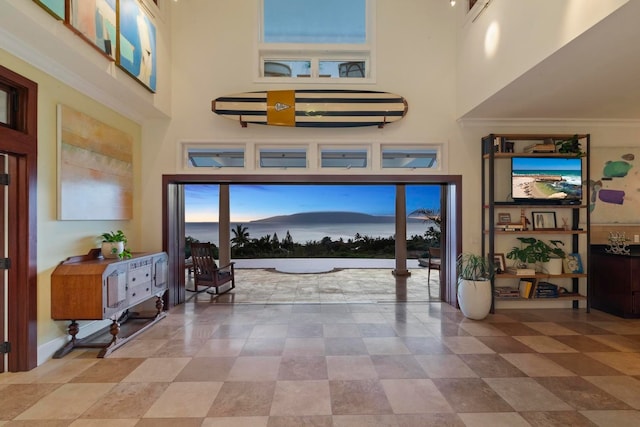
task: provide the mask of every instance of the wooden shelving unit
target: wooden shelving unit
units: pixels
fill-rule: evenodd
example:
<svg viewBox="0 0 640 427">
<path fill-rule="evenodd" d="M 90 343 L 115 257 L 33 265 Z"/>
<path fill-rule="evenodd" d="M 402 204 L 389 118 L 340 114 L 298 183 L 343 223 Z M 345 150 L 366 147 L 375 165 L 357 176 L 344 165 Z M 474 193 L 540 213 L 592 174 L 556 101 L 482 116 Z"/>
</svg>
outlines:
<svg viewBox="0 0 640 427">
<path fill-rule="evenodd" d="M 508 307 L 509 301 L 530 302 L 536 305 L 543 302 L 549 303 L 555 301 L 564 302 L 571 301 L 574 309 L 578 308 L 581 301 L 586 301 L 586 311 L 590 310 L 588 267 L 589 263 L 590 219 L 589 208 L 587 204 L 528 203 L 511 199 L 511 161 L 514 157 L 535 158 L 563 158 L 580 157 L 582 161 L 582 201 L 588 201 L 589 163 L 590 136 L 586 134 L 582 135 L 556 134 L 491 134 L 482 138 L 482 226 L 481 243 L 483 254 L 494 260 L 494 254 L 507 254 L 515 242 L 508 241 L 508 236 L 519 237 L 536 237 L 546 240 L 558 239 L 566 243 L 564 248 L 567 253 L 581 253 L 584 273 L 576 273 L 519 275 L 507 273 L 496 274 L 492 281 L 492 296 L 496 287 L 516 283 L 520 279 L 528 278 L 544 281 L 558 281 L 560 285 L 569 291 L 570 295 L 561 295 L 556 298 L 506 298 L 493 296 L 492 313 L 495 309 L 495 301 L 500 301 L 501 307 Z M 497 214 L 506 212 L 519 217 L 524 213 L 528 216 L 537 211 L 553 211 L 555 215 L 562 215 L 564 224 L 558 224 L 552 229 L 501 230 L 497 228 Z M 537 153 L 523 152 L 524 147 L 533 144 L 568 140 L 578 137 L 584 155 L 551 152 Z"/>
</svg>

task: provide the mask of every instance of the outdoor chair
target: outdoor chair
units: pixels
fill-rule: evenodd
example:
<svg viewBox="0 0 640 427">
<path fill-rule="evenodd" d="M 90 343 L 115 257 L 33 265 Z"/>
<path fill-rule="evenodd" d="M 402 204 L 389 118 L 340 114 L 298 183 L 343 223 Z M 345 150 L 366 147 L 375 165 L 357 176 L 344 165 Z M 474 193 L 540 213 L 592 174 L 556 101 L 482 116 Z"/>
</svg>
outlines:
<svg viewBox="0 0 640 427">
<path fill-rule="evenodd" d="M 440 275 L 441 265 L 441 248 L 431 247 L 428 250 L 429 259 L 428 257 L 428 277 L 430 277 L 430 273 L 431 269 L 437 270 Z M 430 299 L 431 297 L 430 286 L 428 284 L 428 293 Z"/>
<path fill-rule="evenodd" d="M 235 288 L 234 263 L 232 262 L 224 266 L 218 267 L 214 257 L 214 245 L 210 243 L 191 243 L 191 256 L 193 263 L 193 272 L 195 292 L 205 291 L 211 294 L 218 295 L 229 291 Z M 229 286 L 222 293 L 219 289 L 223 286 Z"/>
</svg>

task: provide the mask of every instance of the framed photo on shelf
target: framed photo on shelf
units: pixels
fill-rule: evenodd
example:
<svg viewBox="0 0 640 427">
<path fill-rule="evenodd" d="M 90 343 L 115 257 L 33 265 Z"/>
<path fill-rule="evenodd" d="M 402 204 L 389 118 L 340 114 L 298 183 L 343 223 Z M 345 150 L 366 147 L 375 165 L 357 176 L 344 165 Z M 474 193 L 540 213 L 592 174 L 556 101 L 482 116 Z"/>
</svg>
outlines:
<svg viewBox="0 0 640 427">
<path fill-rule="evenodd" d="M 494 259 L 493 257 L 494 266 L 496 273 L 499 274 L 504 273 L 506 270 L 506 266 L 505 257 L 503 253 L 494 253 Z"/>
<path fill-rule="evenodd" d="M 500 212 L 497 215 L 498 220 L 497 224 L 500 225 L 505 225 L 511 223 L 511 217 L 510 213 Z"/>
<path fill-rule="evenodd" d="M 533 230 L 557 229 L 556 218 L 556 213 L 552 211 L 533 211 L 532 214 L 532 224 Z"/>
<path fill-rule="evenodd" d="M 564 272 L 571 274 L 580 274 L 584 272 L 584 271 L 580 255 L 579 253 L 570 253 L 564 258 L 563 262 Z"/>
</svg>

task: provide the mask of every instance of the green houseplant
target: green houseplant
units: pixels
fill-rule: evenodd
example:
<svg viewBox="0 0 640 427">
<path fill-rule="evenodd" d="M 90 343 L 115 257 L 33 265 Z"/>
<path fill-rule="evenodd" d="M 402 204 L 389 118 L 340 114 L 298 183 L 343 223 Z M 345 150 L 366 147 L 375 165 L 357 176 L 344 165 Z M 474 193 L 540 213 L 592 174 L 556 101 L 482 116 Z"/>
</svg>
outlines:
<svg viewBox="0 0 640 427">
<path fill-rule="evenodd" d="M 516 267 L 521 267 L 527 264 L 543 264 L 547 263 L 546 269 L 550 274 L 553 269 L 553 274 L 557 274 L 561 273 L 562 259 L 566 257 L 566 252 L 559 246 L 564 246 L 563 242 L 559 240 L 550 240 L 549 243 L 534 237 L 517 237 L 520 242 L 520 246 L 515 246 L 506 254 L 507 258 L 514 260 Z M 559 259 L 560 272 L 558 272 L 556 267 L 551 268 L 548 264 L 552 259 Z M 558 265 L 558 262 L 553 263 Z"/>
<path fill-rule="evenodd" d="M 103 233 L 99 236 L 102 240 L 102 253 L 105 258 L 117 258 L 124 259 L 133 257 L 130 251 L 126 246 L 128 241 L 126 236 L 121 229 L 115 232 L 113 231 Z"/>
<path fill-rule="evenodd" d="M 471 253 L 462 253 L 457 257 L 456 264 L 456 270 L 458 278 L 457 287 L 457 297 L 460 308 L 465 317 L 476 320 L 482 320 L 487 316 L 490 310 L 492 301 L 491 286 L 491 279 L 493 275 L 493 263 L 487 258 L 483 256 Z"/>
</svg>

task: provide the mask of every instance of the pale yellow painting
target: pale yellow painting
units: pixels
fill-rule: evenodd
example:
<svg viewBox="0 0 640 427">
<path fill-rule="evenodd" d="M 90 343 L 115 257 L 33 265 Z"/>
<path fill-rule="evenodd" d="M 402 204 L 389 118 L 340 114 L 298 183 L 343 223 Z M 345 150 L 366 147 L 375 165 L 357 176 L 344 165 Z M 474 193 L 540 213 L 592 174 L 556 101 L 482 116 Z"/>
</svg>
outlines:
<svg viewBox="0 0 640 427">
<path fill-rule="evenodd" d="M 133 179 L 133 161 L 132 156 L 133 138 L 124 132 L 89 116 L 62 105 L 58 105 L 59 167 L 59 220 L 120 220 L 132 218 Z"/>
</svg>

